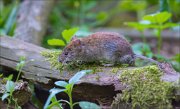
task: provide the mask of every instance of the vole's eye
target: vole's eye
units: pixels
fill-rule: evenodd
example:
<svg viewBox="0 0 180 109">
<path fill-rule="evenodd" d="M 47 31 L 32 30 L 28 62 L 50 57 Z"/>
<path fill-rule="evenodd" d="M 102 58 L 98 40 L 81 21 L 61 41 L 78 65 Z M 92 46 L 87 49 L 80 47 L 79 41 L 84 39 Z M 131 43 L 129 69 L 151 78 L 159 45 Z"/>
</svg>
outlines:
<svg viewBox="0 0 180 109">
<path fill-rule="evenodd" d="M 68 52 L 65 52 L 65 55 L 68 55 Z"/>
</svg>

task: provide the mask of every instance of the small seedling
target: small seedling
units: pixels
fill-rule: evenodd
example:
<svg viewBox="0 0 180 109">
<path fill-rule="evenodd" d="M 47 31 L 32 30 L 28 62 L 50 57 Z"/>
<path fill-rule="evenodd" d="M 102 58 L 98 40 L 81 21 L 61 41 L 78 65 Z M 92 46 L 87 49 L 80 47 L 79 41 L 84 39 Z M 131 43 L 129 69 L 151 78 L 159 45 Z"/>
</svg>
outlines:
<svg viewBox="0 0 180 109">
<path fill-rule="evenodd" d="M 74 105 L 79 104 L 79 106 L 83 109 L 99 109 L 101 108 L 97 105 L 93 103 L 83 101 L 81 102 L 77 102 L 73 103 L 72 98 L 72 92 L 74 84 L 75 84 L 80 81 L 80 77 L 81 78 L 87 74 L 91 73 L 93 71 L 91 70 L 83 70 L 81 71 L 76 73 L 68 82 L 64 81 L 59 81 L 55 82 L 55 86 L 56 85 L 63 88 L 59 89 L 61 88 L 54 88 L 50 90 L 50 94 L 48 98 L 44 107 L 44 109 L 49 109 L 53 107 L 54 106 L 59 107 L 59 109 L 63 109 L 63 107 L 61 105 L 62 102 L 67 103 L 69 105 L 70 109 L 73 109 Z M 68 96 L 69 97 L 69 101 L 64 100 L 60 99 L 62 100 L 57 100 L 56 98 L 56 94 L 61 93 L 61 92 L 65 92 Z M 51 101 L 51 105 L 50 103 Z"/>
<path fill-rule="evenodd" d="M 180 25 L 178 24 L 167 21 L 171 18 L 172 14 L 168 12 L 158 12 L 158 13 L 147 15 L 142 18 L 142 21 L 138 22 L 128 22 L 124 23 L 127 24 L 127 25 L 132 27 L 136 29 L 141 33 L 143 34 L 141 35 L 144 43 L 145 42 L 146 42 L 145 38 L 143 32 L 144 34 L 144 30 L 150 28 L 155 30 L 156 32 L 156 36 L 158 40 L 158 54 L 160 54 L 160 50 L 162 45 L 162 38 L 161 34 L 164 29 Z"/>
<path fill-rule="evenodd" d="M 16 83 L 18 81 L 20 76 L 22 72 L 22 68 L 29 62 L 35 61 L 32 59 L 28 61 L 26 61 L 26 57 L 22 56 L 20 58 L 20 62 L 18 64 L 17 62 L 16 69 L 18 71 L 18 75 L 16 79 Z"/>
<path fill-rule="evenodd" d="M 149 28 L 155 29 L 156 30 L 156 34 L 158 41 L 158 54 L 160 54 L 160 52 L 162 44 L 162 38 L 161 34 L 164 29 L 176 26 L 178 26 L 178 24 L 169 22 L 167 21 L 171 18 L 172 14 L 168 12 L 159 12 L 154 14 L 144 16 L 143 19 L 144 20 L 150 21 L 151 23 L 149 24 Z"/>
<path fill-rule="evenodd" d="M 17 103 L 17 98 L 16 100 L 13 96 L 13 92 L 15 91 L 15 83 L 12 81 L 11 80 L 13 76 L 11 74 L 7 79 L 6 77 L 7 81 L 5 87 L 5 91 L 2 96 L 1 99 L 3 102 L 6 98 L 8 102 L 8 104 L 7 108 L 9 108 L 9 105 L 13 103 L 14 103 L 14 105 L 15 109 L 21 109 L 21 108 Z"/>
<path fill-rule="evenodd" d="M 20 75 L 22 71 L 22 69 L 24 66 L 26 62 L 25 63 L 26 58 L 22 56 L 21 58 L 20 56 L 20 61 L 16 66 L 16 70 L 18 71 L 18 75 L 16 79 L 16 83 L 19 79 Z"/>
<path fill-rule="evenodd" d="M 67 45 L 69 41 L 70 41 L 72 37 L 79 29 L 80 28 L 71 28 L 73 29 L 64 30 L 62 33 L 62 38 L 64 39 L 50 39 L 48 40 L 48 44 L 52 46 L 63 46 Z"/>
<path fill-rule="evenodd" d="M 140 32 L 141 33 L 141 37 L 143 41 L 143 43 L 146 43 L 146 39 L 144 34 L 144 30 L 148 28 L 150 23 L 150 21 L 141 20 L 143 21 L 135 22 L 125 22 L 125 25 L 127 25 L 134 28 Z"/>
</svg>

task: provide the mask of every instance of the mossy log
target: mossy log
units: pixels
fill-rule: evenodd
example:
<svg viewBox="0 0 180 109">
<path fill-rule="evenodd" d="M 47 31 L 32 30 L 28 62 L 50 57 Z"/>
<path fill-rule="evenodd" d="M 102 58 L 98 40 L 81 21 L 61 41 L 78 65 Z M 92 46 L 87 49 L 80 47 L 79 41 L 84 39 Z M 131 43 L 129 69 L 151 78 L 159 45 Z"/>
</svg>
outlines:
<svg viewBox="0 0 180 109">
<path fill-rule="evenodd" d="M 0 65 L 3 67 L 7 67 L 13 69 L 15 69 L 20 57 L 25 56 L 26 57 L 26 61 L 28 61 L 25 65 L 22 70 L 22 78 L 33 81 L 38 86 L 48 90 L 54 87 L 54 81 L 61 80 L 69 81 L 68 80 L 78 71 L 76 70 L 65 70 L 60 73 L 59 70 L 53 69 L 51 67 L 49 62 L 45 61 L 45 57 L 41 56 L 40 52 L 47 50 L 47 49 L 28 43 L 20 40 L 9 37 L 3 36 L 4 37 L 0 37 Z M 113 100 L 117 93 L 119 93 L 125 88 L 121 83 L 119 79 L 119 75 L 120 75 L 123 69 L 116 67 L 99 67 L 96 69 L 101 69 L 99 70 L 95 70 L 95 73 L 93 74 L 88 75 L 82 78 L 80 82 L 76 85 L 74 90 L 73 91 L 73 95 L 74 99 L 78 101 L 81 100 L 85 100 L 94 102 L 98 103 L 103 106 L 110 106 Z M 180 74 L 172 69 L 166 65 L 162 66 L 161 66 L 164 73 L 161 80 L 175 82 L 179 80 L 180 76 Z M 44 96 L 42 92 L 40 97 L 41 97 L 45 100 L 43 97 L 47 97 L 48 93 L 47 92 Z M 124 69 L 133 69 L 136 67 L 128 67 Z"/>
<path fill-rule="evenodd" d="M 15 82 L 15 88 L 13 94 L 14 99 L 16 99 L 19 106 L 27 105 L 29 100 L 31 99 L 32 93 L 29 87 L 27 82 L 19 81 L 20 82 Z M 5 91 L 6 84 L 5 86 L 5 80 L 2 80 L 0 77 L 0 94 L 1 96 L 4 92 L 5 94 L 6 89 Z M 3 103 L 0 99 L 0 108 L 3 109 L 7 107 L 6 101 L 3 101 Z M 14 106 L 9 106 L 12 107 Z"/>
</svg>

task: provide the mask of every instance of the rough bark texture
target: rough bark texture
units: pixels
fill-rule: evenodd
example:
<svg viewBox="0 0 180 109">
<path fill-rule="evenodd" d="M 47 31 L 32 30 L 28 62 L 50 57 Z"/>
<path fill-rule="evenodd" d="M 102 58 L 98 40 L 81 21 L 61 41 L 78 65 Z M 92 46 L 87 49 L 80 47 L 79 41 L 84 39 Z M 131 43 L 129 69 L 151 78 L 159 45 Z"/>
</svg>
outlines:
<svg viewBox="0 0 180 109">
<path fill-rule="evenodd" d="M 45 58 L 40 55 L 40 51 L 47 50 L 43 48 L 17 39 L 15 39 L 8 37 L 0 37 L 1 42 L 0 45 L 0 65 L 4 67 L 15 68 L 17 63 L 19 62 L 19 57 L 24 55 L 27 59 L 28 63 L 23 67 L 22 72 L 23 72 L 22 77 L 28 80 L 32 80 L 34 82 L 39 83 L 40 87 L 40 89 L 44 88 L 48 90 L 49 89 L 53 87 L 54 87 L 53 82 L 59 80 L 63 80 L 67 81 L 78 71 L 62 71 L 62 73 L 59 73 L 59 71 L 54 69 L 51 69 L 49 63 L 45 61 Z M 102 67 L 99 69 L 103 69 L 99 72 L 94 73 L 96 74 L 91 74 L 84 77 L 82 79 L 77 85 L 78 87 L 75 86 L 75 89 L 73 93 L 73 96 L 75 100 L 86 100 L 95 102 L 108 106 L 112 103 L 113 97 L 124 88 L 120 82 L 119 77 L 120 73 L 121 75 L 121 70 L 117 71 L 117 73 L 111 73 L 112 71 L 112 67 Z M 164 74 L 161 78 L 165 81 L 176 81 L 180 78 L 180 74 L 172 70 L 172 72 L 167 72 L 170 70 L 164 69 Z M 48 93 L 44 95 L 39 96 L 43 98 L 49 95 L 48 94 Z M 34 59 L 34 61 L 30 61 L 28 60 Z M 129 68 L 127 69 L 133 69 L 133 67 Z M 162 68 L 165 66 L 161 66 Z M 44 94 L 41 92 L 40 90 L 41 94 Z"/>
<path fill-rule="evenodd" d="M 46 29 L 47 25 L 47 20 L 53 5 L 54 1 L 55 0 L 24 0 L 21 5 L 20 8 L 18 15 L 17 24 L 17 26 L 15 32 L 15 37 L 22 40 L 38 45 L 40 45 L 44 34 L 45 34 Z"/>
</svg>

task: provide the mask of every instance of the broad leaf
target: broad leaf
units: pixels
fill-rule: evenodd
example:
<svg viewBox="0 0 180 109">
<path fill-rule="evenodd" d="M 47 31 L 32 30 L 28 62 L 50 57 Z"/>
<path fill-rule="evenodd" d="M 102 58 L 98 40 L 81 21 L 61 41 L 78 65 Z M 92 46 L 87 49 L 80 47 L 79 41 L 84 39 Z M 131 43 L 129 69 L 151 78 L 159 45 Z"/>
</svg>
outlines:
<svg viewBox="0 0 180 109">
<path fill-rule="evenodd" d="M 162 27 L 162 29 L 164 29 L 177 26 L 180 25 L 180 24 L 179 24 L 168 22 L 169 23 L 165 23 Z"/>
<path fill-rule="evenodd" d="M 58 81 L 54 83 L 56 84 L 55 85 L 62 87 L 66 87 L 66 86 L 68 83 L 64 81 Z"/>
<path fill-rule="evenodd" d="M 97 14 L 96 19 L 98 21 L 105 21 L 108 17 L 108 16 L 107 12 L 101 12 Z"/>
<path fill-rule="evenodd" d="M 8 93 L 4 93 L 2 96 L 2 100 L 3 102 L 5 98 L 6 99 L 10 94 Z"/>
<path fill-rule="evenodd" d="M 80 103 L 79 101 L 79 107 L 80 105 L 81 109 L 101 109 L 100 106 L 97 105 L 97 104 L 85 101 L 81 101 Z"/>
<path fill-rule="evenodd" d="M 142 21 L 138 22 L 126 22 L 125 24 L 136 29 L 140 31 L 142 31 L 147 28 L 149 27 L 150 22 L 148 21 Z"/>
<path fill-rule="evenodd" d="M 72 37 L 79 29 L 80 28 L 71 28 L 73 29 L 64 30 L 62 33 L 63 38 L 68 42 L 70 41 Z"/>
<path fill-rule="evenodd" d="M 7 80 L 12 80 L 13 76 L 13 74 L 12 74 L 8 76 Z"/>
<path fill-rule="evenodd" d="M 50 94 L 44 106 L 44 109 L 47 109 L 49 104 L 50 104 L 52 98 L 57 94 L 64 91 L 66 89 L 62 89 L 54 88 L 50 90 Z"/>
<path fill-rule="evenodd" d="M 156 23 L 161 24 L 165 22 L 169 19 L 171 19 L 169 18 L 173 15 L 171 13 L 165 12 L 158 12 L 160 13 L 150 14 L 152 15 L 147 15 L 143 17 L 143 20 L 148 20 L 153 23 Z"/>
<path fill-rule="evenodd" d="M 140 55 L 144 55 L 144 52 L 146 56 L 150 58 L 152 58 L 153 54 L 151 50 L 149 45 L 144 43 L 135 43 L 137 44 L 133 44 L 132 47 L 133 50 L 135 54 Z"/>
<path fill-rule="evenodd" d="M 171 18 L 172 14 L 168 12 L 162 12 L 155 14 L 155 16 L 154 16 L 156 20 L 156 22 L 160 24 L 165 22 L 169 19 Z"/>
<path fill-rule="evenodd" d="M 77 83 L 80 79 L 81 78 L 87 74 L 92 72 L 92 70 L 83 70 L 79 72 L 78 72 L 69 80 L 69 84 L 73 84 Z"/>
<path fill-rule="evenodd" d="M 147 20 L 151 22 L 152 23 L 156 23 L 156 21 L 154 17 L 154 14 L 150 14 L 152 15 L 147 15 L 143 17 L 143 20 Z"/>
<path fill-rule="evenodd" d="M 5 87 L 6 87 L 6 91 L 11 93 L 12 92 L 14 91 L 15 85 L 13 81 L 10 81 L 8 80 Z"/>
<path fill-rule="evenodd" d="M 55 46 L 65 46 L 66 45 L 63 40 L 57 39 L 49 39 L 48 41 L 48 45 Z"/>
</svg>

